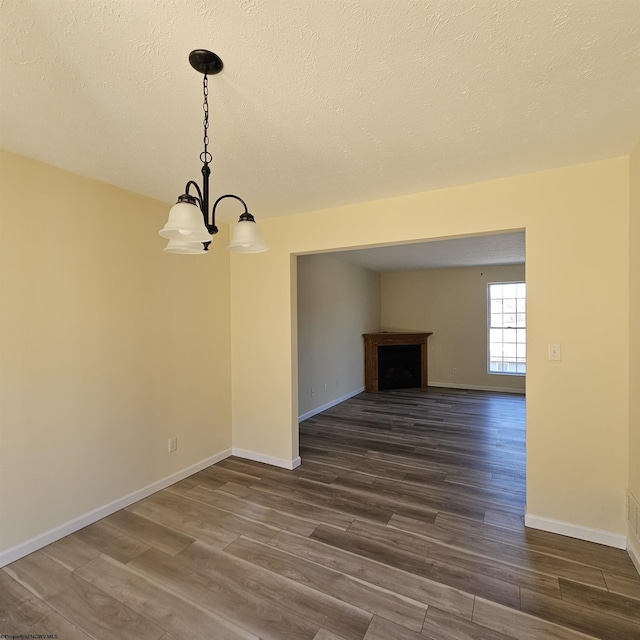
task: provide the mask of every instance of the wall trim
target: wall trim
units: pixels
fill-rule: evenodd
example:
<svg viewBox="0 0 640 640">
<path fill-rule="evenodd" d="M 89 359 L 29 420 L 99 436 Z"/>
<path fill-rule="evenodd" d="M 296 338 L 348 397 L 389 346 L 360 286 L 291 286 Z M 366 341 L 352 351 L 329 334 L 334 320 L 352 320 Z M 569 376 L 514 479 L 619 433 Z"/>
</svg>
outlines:
<svg viewBox="0 0 640 640">
<path fill-rule="evenodd" d="M 157 492 L 232 455 L 232 449 L 227 449 L 173 474 L 148 485 L 123 497 L 86 513 L 27 541 L 0 553 L 0 568 L 46 546 L 89 525 Z"/>
<path fill-rule="evenodd" d="M 236 448 L 231 449 L 231 455 L 242 458 L 290 470 L 297 468 L 301 463 L 301 459 L 299 456 L 291 460 L 278 458 L 247 450 Z"/>
<path fill-rule="evenodd" d="M 627 490 L 627 522 L 628 528 L 627 551 L 635 567 L 640 575 L 640 505 L 630 490 Z"/>
<path fill-rule="evenodd" d="M 621 549 L 627 549 L 627 536 L 609 531 L 586 527 L 566 522 L 527 513 L 525 513 L 524 524 L 528 527 L 600 544 Z"/>
<path fill-rule="evenodd" d="M 525 389 L 517 389 L 505 387 L 498 387 L 483 385 L 477 385 L 457 383 L 437 382 L 429 381 L 429 387 L 437 387 L 458 389 L 465 390 L 475 390 L 497 392 L 518 394 L 525 395 Z"/>
<path fill-rule="evenodd" d="M 301 422 L 328 409 L 341 403 L 365 391 L 365 387 L 363 386 L 342 396 L 322 405 L 303 414 L 298 417 L 298 421 Z"/>
<path fill-rule="evenodd" d="M 640 539 L 631 529 L 628 534 L 627 543 L 627 551 L 635 567 L 640 575 Z"/>
</svg>

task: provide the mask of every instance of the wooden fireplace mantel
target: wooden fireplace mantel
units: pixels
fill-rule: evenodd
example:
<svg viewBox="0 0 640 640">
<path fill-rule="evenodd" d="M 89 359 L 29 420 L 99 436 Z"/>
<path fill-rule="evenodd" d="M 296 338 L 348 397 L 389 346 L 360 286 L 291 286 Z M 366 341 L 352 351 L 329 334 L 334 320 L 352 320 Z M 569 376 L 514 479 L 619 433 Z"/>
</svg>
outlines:
<svg viewBox="0 0 640 640">
<path fill-rule="evenodd" d="M 375 392 L 379 391 L 378 370 L 378 347 L 392 345 L 421 345 L 421 388 L 426 389 L 428 385 L 427 339 L 433 332 L 380 332 L 363 334 L 365 346 L 365 390 L 369 392 Z"/>
</svg>

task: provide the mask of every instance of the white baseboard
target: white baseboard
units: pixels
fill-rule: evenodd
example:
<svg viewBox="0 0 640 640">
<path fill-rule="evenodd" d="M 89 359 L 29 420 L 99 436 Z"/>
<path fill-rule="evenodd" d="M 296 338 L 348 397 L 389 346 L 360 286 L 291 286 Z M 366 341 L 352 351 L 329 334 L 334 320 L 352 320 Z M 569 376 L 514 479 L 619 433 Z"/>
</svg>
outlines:
<svg viewBox="0 0 640 640">
<path fill-rule="evenodd" d="M 332 407 L 337 405 L 365 391 L 365 387 L 361 387 L 344 395 L 320 406 L 309 411 L 299 416 L 298 420 L 301 422 Z"/>
<path fill-rule="evenodd" d="M 456 383 L 429 381 L 429 387 L 437 387 L 467 390 L 475 390 L 497 392 L 519 394 L 524 395 L 526 390 L 504 387 L 499 387 L 480 385 L 476 385 Z"/>
<path fill-rule="evenodd" d="M 628 530 L 627 549 L 629 555 L 638 573 L 640 573 L 640 504 L 630 490 L 627 490 L 627 526 Z"/>
<path fill-rule="evenodd" d="M 627 551 L 635 567 L 640 575 L 640 539 L 631 529 L 628 533 L 627 544 Z"/>
<path fill-rule="evenodd" d="M 301 463 L 301 458 L 298 456 L 292 460 L 276 458 L 259 453 L 237 448 L 232 448 L 231 455 L 250 460 L 290 470 L 297 468 Z"/>
<path fill-rule="evenodd" d="M 232 450 L 228 449 L 205 459 L 195 464 L 149 485 L 130 494 L 89 512 L 53 529 L 0 553 L 0 567 L 7 565 L 64 537 L 73 533 L 138 501 L 220 461 L 232 455 Z"/>
<path fill-rule="evenodd" d="M 581 526 L 553 519 L 526 513 L 524 521 L 525 526 L 578 539 L 597 543 L 616 548 L 623 549 L 627 549 L 627 537 L 623 535 L 608 531 Z"/>
</svg>

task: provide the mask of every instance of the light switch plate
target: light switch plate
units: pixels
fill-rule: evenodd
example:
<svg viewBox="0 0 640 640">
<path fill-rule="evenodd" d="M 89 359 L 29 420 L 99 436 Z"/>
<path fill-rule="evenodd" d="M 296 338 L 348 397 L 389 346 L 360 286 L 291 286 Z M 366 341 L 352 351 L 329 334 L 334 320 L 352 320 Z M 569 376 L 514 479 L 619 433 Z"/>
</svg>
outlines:
<svg viewBox="0 0 640 640">
<path fill-rule="evenodd" d="M 548 359 L 554 361 L 561 361 L 561 345 L 558 343 L 548 343 Z"/>
</svg>

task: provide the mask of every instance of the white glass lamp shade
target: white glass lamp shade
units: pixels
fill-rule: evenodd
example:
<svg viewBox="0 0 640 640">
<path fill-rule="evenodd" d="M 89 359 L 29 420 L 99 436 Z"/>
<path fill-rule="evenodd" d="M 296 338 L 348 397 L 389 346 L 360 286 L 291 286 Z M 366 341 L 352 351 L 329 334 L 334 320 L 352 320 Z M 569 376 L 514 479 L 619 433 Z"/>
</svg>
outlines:
<svg viewBox="0 0 640 640">
<path fill-rule="evenodd" d="M 233 231 L 231 242 L 227 249 L 231 252 L 246 253 L 257 253 L 267 251 L 269 247 L 264 240 L 256 223 L 252 220 L 240 219 Z"/>
<path fill-rule="evenodd" d="M 160 230 L 159 235 L 170 240 L 186 241 L 190 243 L 197 242 L 207 242 L 211 241 L 211 236 L 204 225 L 203 216 L 200 209 L 197 205 L 184 201 L 180 201 L 170 209 L 168 220 L 164 227 Z"/>
<path fill-rule="evenodd" d="M 207 253 L 204 248 L 202 242 L 193 242 L 181 240 L 173 240 L 172 238 L 164 249 L 164 252 L 187 255 L 198 255 Z"/>
</svg>

